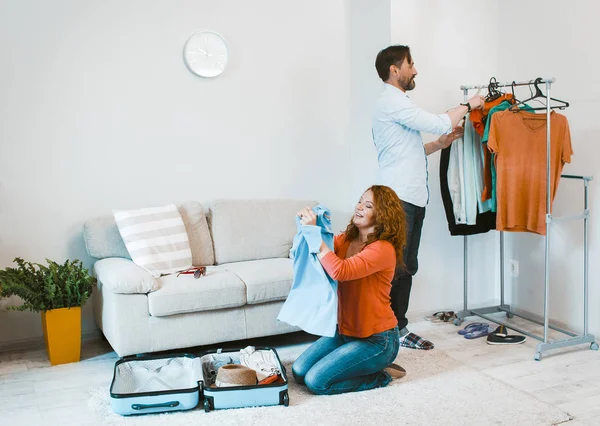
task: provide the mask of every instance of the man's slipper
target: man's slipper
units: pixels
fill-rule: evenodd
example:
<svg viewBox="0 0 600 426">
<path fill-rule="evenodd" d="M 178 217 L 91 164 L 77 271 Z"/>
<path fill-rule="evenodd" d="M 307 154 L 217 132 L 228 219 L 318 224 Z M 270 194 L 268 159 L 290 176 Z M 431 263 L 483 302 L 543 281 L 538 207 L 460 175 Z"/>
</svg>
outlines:
<svg viewBox="0 0 600 426">
<path fill-rule="evenodd" d="M 400 346 L 413 349 L 430 350 L 434 348 L 434 344 L 431 342 L 413 333 L 410 333 L 400 339 Z"/>
<path fill-rule="evenodd" d="M 466 339 L 474 339 L 482 337 L 487 336 L 489 335 L 491 330 L 486 326 L 486 327 L 481 328 L 477 328 L 465 334 L 464 337 Z"/>
<path fill-rule="evenodd" d="M 384 368 L 384 371 L 388 373 L 392 378 L 393 379 L 398 379 L 404 377 L 406 374 L 406 370 L 402 367 L 394 363 L 393 363 L 388 366 L 388 367 Z"/>
<path fill-rule="evenodd" d="M 463 330 L 462 329 L 458 331 L 458 334 L 462 335 L 466 335 L 466 334 L 474 331 L 477 329 L 487 329 L 490 325 L 486 323 L 477 322 L 466 325 Z"/>
</svg>

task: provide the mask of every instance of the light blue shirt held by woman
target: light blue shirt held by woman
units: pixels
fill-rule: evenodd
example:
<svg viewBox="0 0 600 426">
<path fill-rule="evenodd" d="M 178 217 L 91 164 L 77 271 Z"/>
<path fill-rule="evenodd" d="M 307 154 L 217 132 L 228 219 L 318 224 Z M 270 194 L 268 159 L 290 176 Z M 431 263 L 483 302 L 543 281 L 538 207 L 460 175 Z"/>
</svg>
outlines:
<svg viewBox="0 0 600 426">
<path fill-rule="evenodd" d="M 291 252 L 293 259 L 294 276 L 291 290 L 278 316 L 278 320 L 300 328 L 310 334 L 329 337 L 333 337 L 336 331 L 338 302 L 337 291 L 337 281 L 329 277 L 324 270 L 317 256 L 320 250 L 321 243 L 324 242 L 333 252 L 334 248 L 329 209 L 319 204 L 312 209 L 317 217 L 316 226 L 302 225 L 299 217 L 296 217 L 297 233 L 294 238 Z"/>
</svg>

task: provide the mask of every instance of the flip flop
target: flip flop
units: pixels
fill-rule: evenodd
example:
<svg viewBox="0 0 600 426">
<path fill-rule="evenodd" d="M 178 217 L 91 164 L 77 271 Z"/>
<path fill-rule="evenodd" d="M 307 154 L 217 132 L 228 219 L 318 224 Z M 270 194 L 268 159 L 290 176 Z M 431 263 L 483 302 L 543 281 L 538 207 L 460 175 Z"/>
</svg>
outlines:
<svg viewBox="0 0 600 426">
<path fill-rule="evenodd" d="M 463 335 L 465 335 L 476 330 L 477 329 L 487 329 L 490 325 L 486 323 L 476 322 L 467 325 L 462 329 L 458 331 L 458 334 Z"/>
<path fill-rule="evenodd" d="M 487 326 L 484 328 L 478 328 L 474 330 L 471 332 L 465 334 L 464 337 L 466 339 L 474 339 L 482 337 L 487 336 L 490 334 L 490 330 Z"/>
</svg>

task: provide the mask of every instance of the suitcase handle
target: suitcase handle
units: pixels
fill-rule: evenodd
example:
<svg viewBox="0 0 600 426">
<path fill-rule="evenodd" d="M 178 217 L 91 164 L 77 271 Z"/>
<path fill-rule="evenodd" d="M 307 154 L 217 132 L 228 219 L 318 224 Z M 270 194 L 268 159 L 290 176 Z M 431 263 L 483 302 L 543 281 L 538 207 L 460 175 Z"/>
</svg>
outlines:
<svg viewBox="0 0 600 426">
<path fill-rule="evenodd" d="M 133 404 L 132 403 L 131 408 L 135 410 L 139 410 L 155 408 L 171 408 L 176 407 L 179 405 L 179 401 L 171 401 L 169 402 L 162 403 L 156 404 Z"/>
</svg>

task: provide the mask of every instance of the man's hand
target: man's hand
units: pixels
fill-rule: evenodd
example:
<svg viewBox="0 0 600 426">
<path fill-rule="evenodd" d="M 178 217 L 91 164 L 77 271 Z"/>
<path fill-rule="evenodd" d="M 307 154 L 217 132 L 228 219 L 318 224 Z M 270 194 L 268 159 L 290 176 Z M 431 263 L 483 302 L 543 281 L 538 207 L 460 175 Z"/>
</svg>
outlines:
<svg viewBox="0 0 600 426">
<path fill-rule="evenodd" d="M 485 101 L 485 98 L 479 95 L 479 89 L 478 92 L 472 97 L 467 101 L 470 105 L 472 110 L 475 109 L 483 109 Z"/>
<path fill-rule="evenodd" d="M 459 127 L 454 128 L 452 132 L 451 133 L 446 135 L 442 135 L 438 140 L 437 143 L 439 147 L 439 149 L 444 149 L 451 145 L 451 143 L 460 138 L 463 137 L 464 133 L 464 128 L 459 126 Z"/>
</svg>

